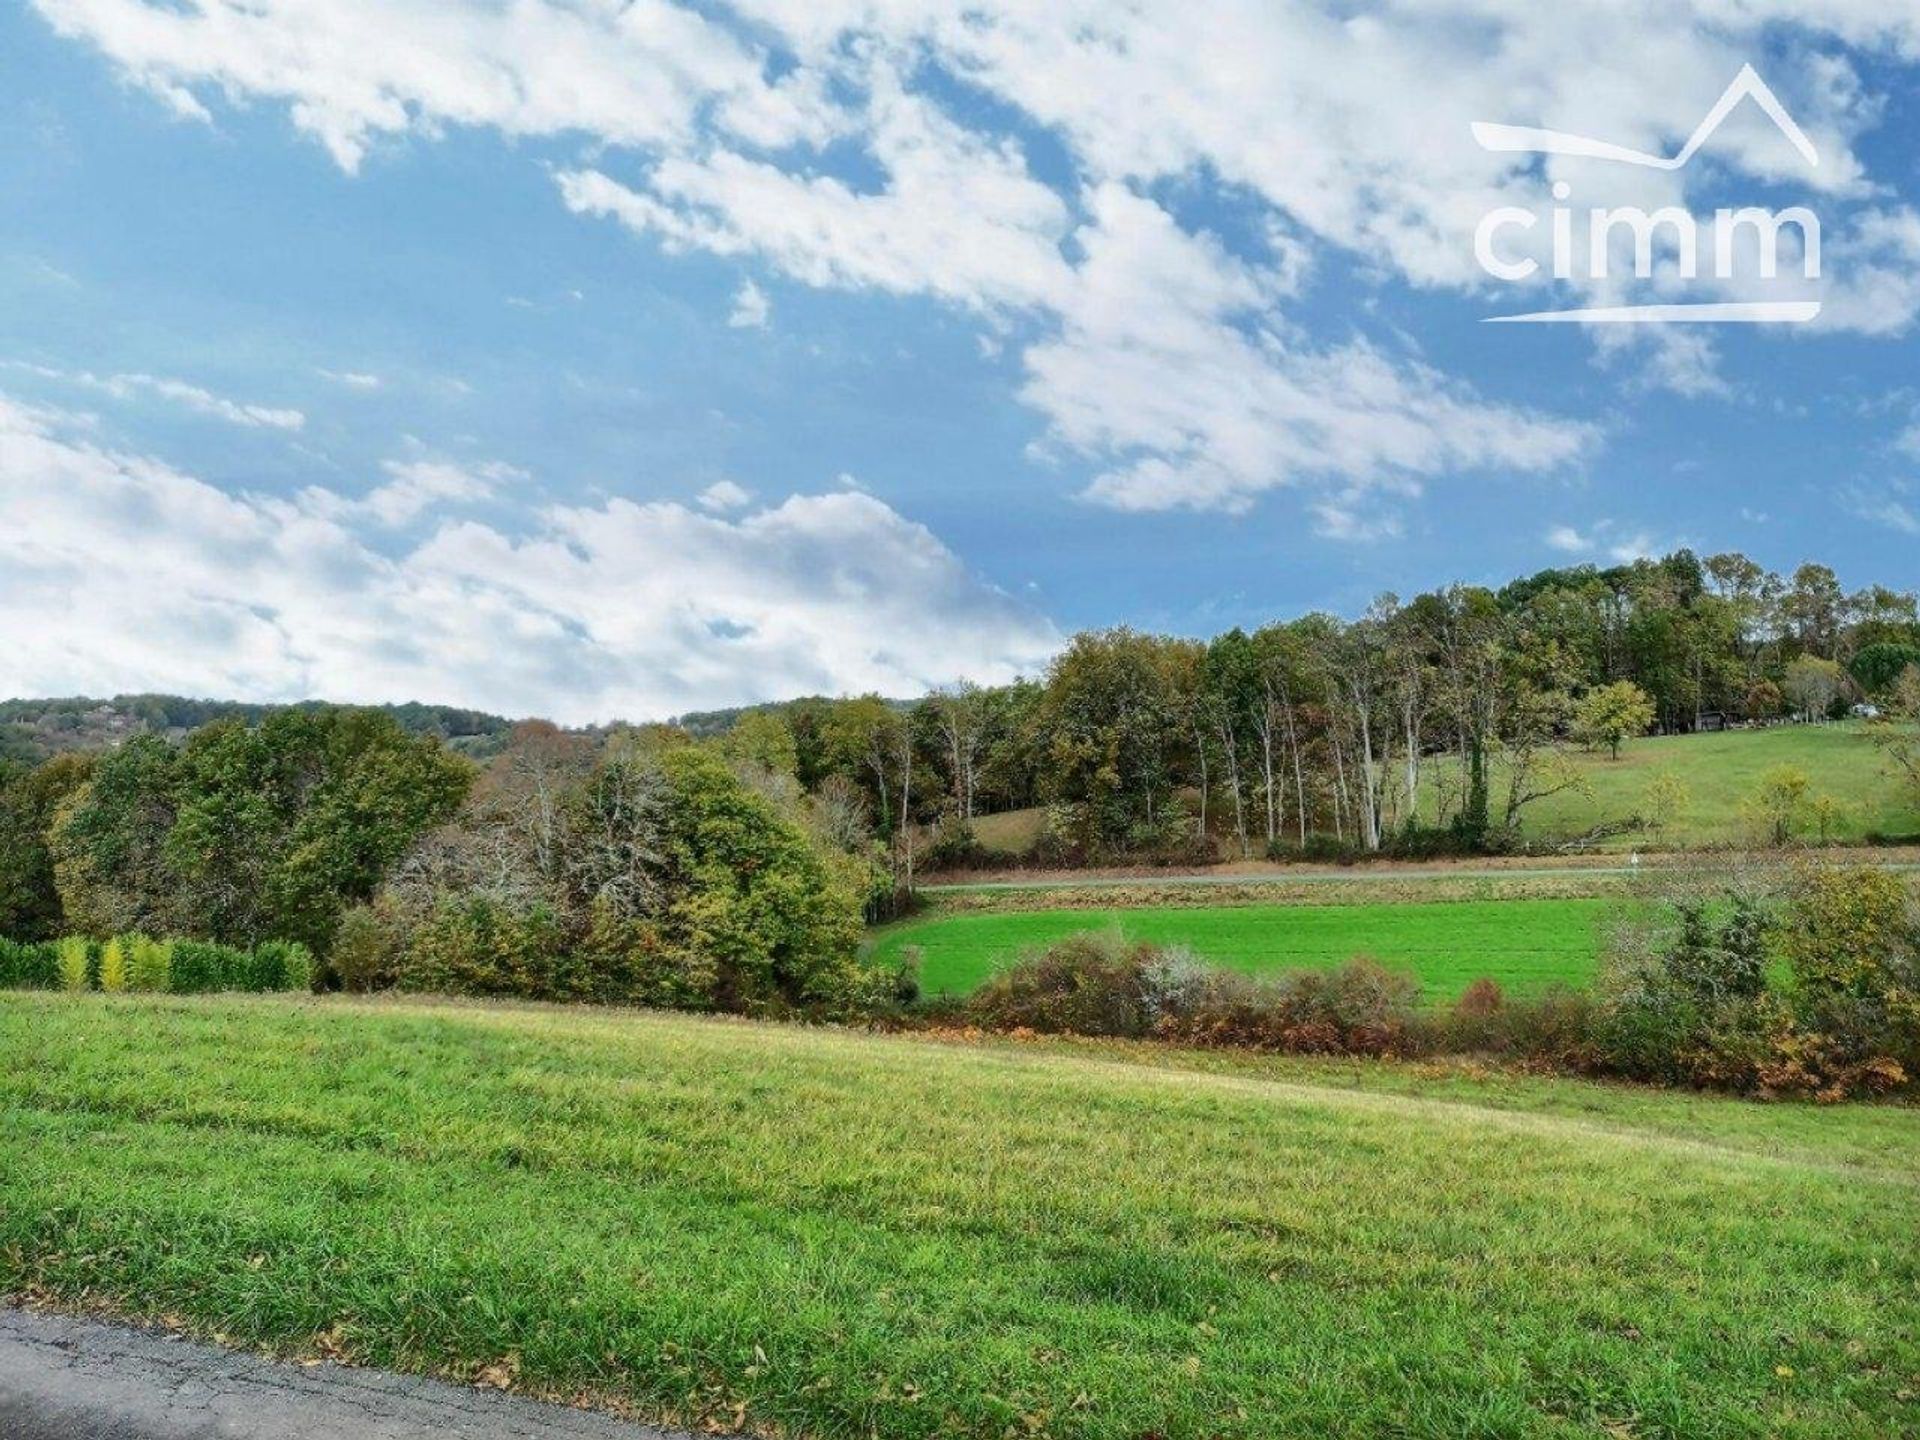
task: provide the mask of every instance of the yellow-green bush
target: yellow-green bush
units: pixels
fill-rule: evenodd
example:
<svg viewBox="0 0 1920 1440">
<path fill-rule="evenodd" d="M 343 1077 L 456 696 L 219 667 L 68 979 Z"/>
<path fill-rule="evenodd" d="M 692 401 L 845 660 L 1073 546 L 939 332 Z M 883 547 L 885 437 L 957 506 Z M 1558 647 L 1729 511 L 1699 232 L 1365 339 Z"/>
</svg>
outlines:
<svg viewBox="0 0 1920 1440">
<path fill-rule="evenodd" d="M 112 937 L 105 942 L 101 950 L 99 974 L 99 984 L 102 991 L 112 993 L 127 990 L 129 980 L 127 946 L 120 937 Z"/>
<path fill-rule="evenodd" d="M 127 937 L 127 988 L 142 992 L 163 993 L 170 990 L 172 953 L 171 943 L 142 935 Z"/>
<path fill-rule="evenodd" d="M 91 946 L 84 937 L 70 936 L 59 941 L 55 947 L 59 982 L 62 989 L 72 992 L 81 992 L 89 988 L 90 978 Z"/>
</svg>

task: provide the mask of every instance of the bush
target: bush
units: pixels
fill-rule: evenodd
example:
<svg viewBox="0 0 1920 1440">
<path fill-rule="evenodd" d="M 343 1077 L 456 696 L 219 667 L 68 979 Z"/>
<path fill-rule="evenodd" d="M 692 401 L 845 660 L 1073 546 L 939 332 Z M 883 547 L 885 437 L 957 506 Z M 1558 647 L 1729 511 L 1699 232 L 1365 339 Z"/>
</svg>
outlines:
<svg viewBox="0 0 1920 1440">
<path fill-rule="evenodd" d="M 124 991 L 128 984 L 127 949 L 125 941 L 119 937 L 111 937 L 101 947 L 99 967 L 99 988 L 104 992 L 112 993 Z"/>
<path fill-rule="evenodd" d="M 19 942 L 0 938 L 0 988 L 27 989 L 54 989 L 60 986 L 60 972 L 56 945 L 50 942 Z"/>
<path fill-rule="evenodd" d="M 164 993 L 170 989 L 171 969 L 171 945 L 141 934 L 126 938 L 128 989 L 153 993 Z"/>
<path fill-rule="evenodd" d="M 1273 981 L 1257 980 L 1231 971 L 1211 970 L 1162 1015 L 1155 1029 L 1160 1038 L 1198 1045 L 1307 1053 L 1370 1055 L 1405 1054 L 1416 1048 L 1417 986 L 1408 974 L 1388 970 L 1367 957 L 1358 957 L 1330 970 L 1294 970 Z"/>
<path fill-rule="evenodd" d="M 1593 1034 L 1600 1067 L 1630 1078 L 1730 1088 L 1763 1095 L 1804 1094 L 1830 1100 L 1901 1089 L 1920 1071 L 1920 920 L 1900 878 L 1876 867 L 1802 869 L 1789 886 L 1727 878 L 1665 897 L 1656 908 L 1661 923 L 1619 943 L 1603 975 L 1604 1000 Z"/>
<path fill-rule="evenodd" d="M 253 960 L 248 952 L 224 945 L 207 942 L 181 940 L 173 942 L 170 969 L 170 991 L 177 994 L 197 994 L 249 988 Z"/>
<path fill-rule="evenodd" d="M 1161 956 L 1152 946 L 1127 943 L 1116 931 L 1069 936 L 994 976 L 969 999 L 968 1014 L 986 1029 L 1025 1029 L 1043 1033 L 1136 1038 L 1148 1034 L 1156 1018 L 1147 975 Z"/>
<path fill-rule="evenodd" d="M 1538 996 L 1518 999 L 1505 996 L 1494 981 L 1483 979 L 1473 983 L 1447 1014 L 1428 1020 L 1424 1047 L 1439 1053 L 1482 1054 L 1556 1070 L 1591 1071 L 1598 1063 L 1593 1037 L 1594 1005 L 1589 994 L 1561 985 L 1552 986 Z"/>
<path fill-rule="evenodd" d="M 1410 977 L 1362 956 L 1334 969 L 1293 971 L 1273 982 L 1206 965 L 1188 951 L 1128 943 L 1115 932 L 1074 935 L 1022 960 L 987 983 L 967 1002 L 966 1016 L 984 1028 L 1124 1038 L 1156 1037 L 1186 1044 L 1315 1053 L 1404 1054 L 1414 1047 L 1417 987 Z"/>
<path fill-rule="evenodd" d="M 293 991 L 307 991 L 311 989 L 314 971 L 313 955 L 304 944 L 296 941 L 270 940 L 257 945 L 251 953 L 244 984 L 237 988 L 260 992 Z"/>
<path fill-rule="evenodd" d="M 483 895 L 444 898 L 412 932 L 399 966 L 398 983 L 403 989 L 508 998 L 576 998 L 576 987 L 559 961 L 564 949 L 553 912 L 542 904 L 520 911 Z"/>
<path fill-rule="evenodd" d="M 93 980 L 94 949 L 84 937 L 70 936 L 56 942 L 56 956 L 60 987 L 69 992 L 81 992 L 88 989 Z"/>
<path fill-rule="evenodd" d="M 356 906 L 342 913 L 323 971 L 323 984 L 357 992 L 368 992 L 390 986 L 397 980 L 403 939 L 397 917 L 390 905 Z"/>
</svg>

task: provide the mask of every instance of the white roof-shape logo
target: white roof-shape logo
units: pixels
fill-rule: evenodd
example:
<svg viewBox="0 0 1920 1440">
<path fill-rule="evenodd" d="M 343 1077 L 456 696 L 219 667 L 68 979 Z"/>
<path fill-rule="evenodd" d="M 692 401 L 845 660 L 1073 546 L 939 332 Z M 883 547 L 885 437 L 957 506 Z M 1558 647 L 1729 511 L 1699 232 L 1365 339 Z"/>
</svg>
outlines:
<svg viewBox="0 0 1920 1440">
<path fill-rule="evenodd" d="M 1479 144 L 1488 151 L 1503 153 L 1541 153 L 1603 159 L 1657 170 L 1678 171 L 1690 161 L 1743 101 L 1751 100 L 1762 109 L 1811 168 L 1820 164 L 1815 146 L 1751 65 L 1746 63 L 1676 156 L 1657 156 L 1609 142 L 1553 130 L 1474 121 L 1471 128 Z"/>
</svg>

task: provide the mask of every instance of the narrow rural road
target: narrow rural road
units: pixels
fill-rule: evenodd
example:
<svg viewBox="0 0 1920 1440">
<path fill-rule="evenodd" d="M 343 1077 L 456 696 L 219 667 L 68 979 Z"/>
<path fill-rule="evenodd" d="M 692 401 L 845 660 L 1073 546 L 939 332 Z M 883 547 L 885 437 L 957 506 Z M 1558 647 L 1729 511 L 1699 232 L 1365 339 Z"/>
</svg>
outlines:
<svg viewBox="0 0 1920 1440">
<path fill-rule="evenodd" d="M 0 1435 L 7 1440 L 694 1440 L 687 1434 L 628 1424 L 566 1407 L 400 1375 L 333 1365 L 286 1365 L 151 1331 L 0 1307 Z"/>
</svg>

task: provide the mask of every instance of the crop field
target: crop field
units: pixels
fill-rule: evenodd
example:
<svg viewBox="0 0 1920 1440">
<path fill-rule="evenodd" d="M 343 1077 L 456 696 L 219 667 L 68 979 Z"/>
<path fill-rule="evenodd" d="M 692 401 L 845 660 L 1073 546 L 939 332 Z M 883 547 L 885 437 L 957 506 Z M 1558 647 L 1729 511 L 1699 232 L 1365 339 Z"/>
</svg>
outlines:
<svg viewBox="0 0 1920 1440">
<path fill-rule="evenodd" d="M 1238 1057 L 1115 1045 L 956 1043 L 628 1012 L 275 998 L 173 998 L 0 996 L 0 1292 L 159 1319 L 234 1343 L 491 1382 L 692 1424 L 794 1437 L 1322 1437 L 1894 1436 L 1920 1423 L 1920 1112 L 1876 1105 L 1815 1109 L 1414 1067 Z"/>
<path fill-rule="evenodd" d="M 1024 953 L 1076 932 L 1117 928 L 1127 938 L 1189 947 L 1205 960 L 1257 975 L 1338 963 L 1361 953 L 1414 973 L 1427 1000 L 1453 999 L 1477 977 L 1491 977 L 1513 994 L 1534 993 L 1554 983 L 1584 986 L 1596 970 L 1602 929 L 1614 903 L 1599 898 L 1402 904 L 1181 906 L 938 915 L 889 927 L 877 934 L 871 951 L 878 960 L 897 964 L 912 946 L 920 951 L 922 987 L 930 994 L 964 994 Z"/>
</svg>

